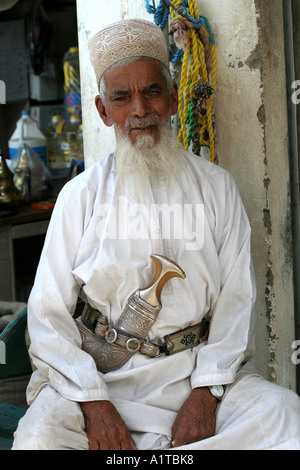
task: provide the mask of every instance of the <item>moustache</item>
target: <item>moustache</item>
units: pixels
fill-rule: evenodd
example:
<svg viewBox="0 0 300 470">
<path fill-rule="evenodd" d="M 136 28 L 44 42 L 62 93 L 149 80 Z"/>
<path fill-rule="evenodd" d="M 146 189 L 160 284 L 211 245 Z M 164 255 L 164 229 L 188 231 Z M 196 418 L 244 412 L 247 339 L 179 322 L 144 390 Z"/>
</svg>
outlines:
<svg viewBox="0 0 300 470">
<path fill-rule="evenodd" d="M 159 116 L 155 115 L 151 115 L 153 116 L 141 117 L 143 118 L 135 117 L 129 118 L 126 122 L 125 127 L 125 131 L 126 129 L 127 133 L 131 131 L 133 129 L 144 129 L 148 127 L 155 126 L 159 126 L 160 122 Z"/>
</svg>

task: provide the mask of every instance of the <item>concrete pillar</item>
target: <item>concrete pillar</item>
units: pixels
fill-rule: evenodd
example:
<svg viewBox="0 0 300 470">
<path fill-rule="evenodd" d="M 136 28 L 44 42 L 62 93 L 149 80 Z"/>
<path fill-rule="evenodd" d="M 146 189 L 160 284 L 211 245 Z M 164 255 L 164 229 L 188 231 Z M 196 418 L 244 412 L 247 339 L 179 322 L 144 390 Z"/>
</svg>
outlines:
<svg viewBox="0 0 300 470">
<path fill-rule="evenodd" d="M 291 238 L 290 201 L 285 70 L 282 6 L 281 0 L 198 0 L 199 13 L 208 18 L 216 41 L 217 63 L 217 82 L 215 104 L 218 140 L 218 153 L 221 165 L 233 174 L 240 189 L 252 227 L 252 249 L 258 289 L 257 351 L 257 369 L 263 376 L 295 390 L 295 367 L 291 359 L 294 334 L 293 273 L 291 252 Z M 144 0 L 77 0 L 85 150 L 85 161 L 88 166 L 114 149 L 114 131 L 103 126 L 97 114 L 93 103 L 97 90 L 93 73 L 88 59 L 87 38 L 100 27 L 122 18 L 138 17 L 153 20 L 153 16 L 146 12 Z"/>
<path fill-rule="evenodd" d="M 280 384 L 295 389 L 295 366 L 291 360 L 294 335 L 294 308 L 290 186 L 288 136 L 288 127 L 282 2 L 278 0 L 217 0 L 213 2 L 201 0 L 201 14 L 208 17 L 215 36 L 218 62 L 217 73 L 216 109 L 220 164 L 232 173 L 238 183 L 252 227 L 252 249 L 258 289 L 257 354 L 256 367 L 265 376 Z"/>
</svg>

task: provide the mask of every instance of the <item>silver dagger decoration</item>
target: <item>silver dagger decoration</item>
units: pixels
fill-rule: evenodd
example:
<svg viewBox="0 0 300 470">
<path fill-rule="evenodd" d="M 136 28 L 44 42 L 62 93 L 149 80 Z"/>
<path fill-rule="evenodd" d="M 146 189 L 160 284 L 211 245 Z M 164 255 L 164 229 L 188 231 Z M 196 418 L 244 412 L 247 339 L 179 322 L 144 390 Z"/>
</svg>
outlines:
<svg viewBox="0 0 300 470">
<path fill-rule="evenodd" d="M 153 280 L 147 287 L 136 290 L 129 298 L 115 327 L 108 326 L 107 318 L 103 315 L 98 318 L 94 333 L 79 322 L 78 326 L 82 337 L 82 349 L 92 355 L 100 372 L 105 373 L 113 371 L 123 366 L 130 358 L 133 354 L 139 350 L 141 344 L 145 339 L 150 329 L 154 323 L 162 307 L 161 298 L 162 289 L 169 280 L 175 277 L 185 278 L 186 276 L 182 269 L 178 264 L 166 257 L 161 255 L 150 255 L 155 264 L 155 274 Z"/>
</svg>

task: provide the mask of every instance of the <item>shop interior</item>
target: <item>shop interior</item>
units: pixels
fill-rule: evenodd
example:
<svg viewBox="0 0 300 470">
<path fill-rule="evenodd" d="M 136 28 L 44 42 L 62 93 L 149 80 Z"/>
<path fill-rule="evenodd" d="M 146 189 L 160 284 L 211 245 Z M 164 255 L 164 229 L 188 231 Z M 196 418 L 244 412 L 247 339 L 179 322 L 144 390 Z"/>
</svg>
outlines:
<svg viewBox="0 0 300 470">
<path fill-rule="evenodd" d="M 64 184 L 84 168 L 80 94 L 80 82 L 78 69 L 76 97 L 70 101 L 72 81 L 75 77 L 72 62 L 77 53 L 77 64 L 78 68 L 78 49 L 76 0 L 6 0 L 7 4 L 14 5 L 0 11 L 0 79 L 2 87 L 0 91 L 0 150 L 0 302 L 27 302 L 34 278 L 46 232 L 57 195 Z M 79 144 L 69 153 L 70 137 Z M 55 127 L 55 139 L 59 132 L 59 141 L 54 144 L 61 150 L 53 150 L 54 142 L 53 131 Z M 24 165 L 29 171 L 24 178 Z M 39 149 L 45 145 L 46 155 Z M 35 121 L 34 131 L 32 125 L 28 120 Z M 70 50 L 73 54 L 70 60 Z M 38 143 L 40 137 L 42 144 Z"/>
</svg>

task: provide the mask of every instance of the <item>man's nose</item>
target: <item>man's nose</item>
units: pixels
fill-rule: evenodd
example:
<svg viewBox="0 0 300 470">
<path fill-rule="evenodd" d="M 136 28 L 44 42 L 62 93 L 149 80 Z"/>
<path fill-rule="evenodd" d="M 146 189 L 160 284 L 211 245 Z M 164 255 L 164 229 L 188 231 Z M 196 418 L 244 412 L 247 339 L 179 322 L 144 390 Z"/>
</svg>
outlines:
<svg viewBox="0 0 300 470">
<path fill-rule="evenodd" d="M 147 114 L 149 110 L 149 106 L 144 96 L 139 94 L 140 95 L 136 95 L 132 100 L 132 117 L 136 116 L 141 117 L 145 116 Z"/>
</svg>

